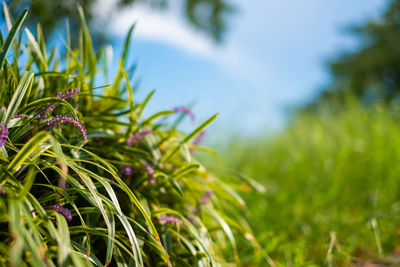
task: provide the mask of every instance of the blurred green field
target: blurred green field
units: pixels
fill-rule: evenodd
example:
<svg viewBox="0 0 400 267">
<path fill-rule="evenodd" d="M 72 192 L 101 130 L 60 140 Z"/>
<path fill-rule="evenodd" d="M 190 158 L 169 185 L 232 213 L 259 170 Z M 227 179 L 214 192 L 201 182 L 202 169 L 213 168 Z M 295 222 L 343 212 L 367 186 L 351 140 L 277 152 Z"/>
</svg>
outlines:
<svg viewBox="0 0 400 267">
<path fill-rule="evenodd" d="M 351 264 L 363 266 L 368 263 L 396 265 L 397 260 L 396 255 L 400 247 L 400 109 L 396 107 L 386 107 L 378 105 L 368 108 L 352 103 L 337 112 L 323 111 L 300 115 L 289 126 L 274 137 L 264 138 L 256 138 L 252 140 L 234 139 L 221 154 L 228 166 L 260 181 L 266 187 L 266 193 L 262 195 L 257 193 L 243 194 L 248 202 L 248 219 L 259 241 L 277 266 L 347 266 Z M 239 245 L 243 260 L 261 266 L 267 266 L 266 261 L 261 257 L 248 253 L 244 243 Z"/>
</svg>

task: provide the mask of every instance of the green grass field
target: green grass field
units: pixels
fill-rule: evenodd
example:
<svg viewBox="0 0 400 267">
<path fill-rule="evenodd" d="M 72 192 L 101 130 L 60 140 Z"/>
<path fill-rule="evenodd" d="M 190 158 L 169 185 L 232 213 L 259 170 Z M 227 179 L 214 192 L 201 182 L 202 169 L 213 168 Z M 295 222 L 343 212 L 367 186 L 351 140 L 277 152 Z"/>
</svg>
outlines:
<svg viewBox="0 0 400 267">
<path fill-rule="evenodd" d="M 262 195 L 257 193 L 245 194 L 245 199 L 248 203 L 248 219 L 259 241 L 277 266 L 347 266 L 351 264 L 363 264 L 369 261 L 377 263 L 395 264 L 400 242 L 400 112 L 394 107 L 385 109 L 381 106 L 365 109 L 354 103 L 348 105 L 339 112 L 334 113 L 321 111 L 317 113 L 300 116 L 292 122 L 290 126 L 272 138 L 256 138 L 252 140 L 235 139 L 222 154 L 228 162 L 229 166 L 260 181 L 266 187 L 266 193 Z M 242 256 L 246 260 L 265 267 L 266 263 L 262 257 L 256 257 L 247 252 L 243 245 Z"/>
</svg>

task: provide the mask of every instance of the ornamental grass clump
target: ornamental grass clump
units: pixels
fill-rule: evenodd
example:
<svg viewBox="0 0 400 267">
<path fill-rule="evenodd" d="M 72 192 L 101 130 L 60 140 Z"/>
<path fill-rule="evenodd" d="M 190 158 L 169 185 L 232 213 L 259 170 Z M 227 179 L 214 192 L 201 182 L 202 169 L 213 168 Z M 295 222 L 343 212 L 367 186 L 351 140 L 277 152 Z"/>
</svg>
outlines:
<svg viewBox="0 0 400 267">
<path fill-rule="evenodd" d="M 254 253 L 261 253 L 243 216 L 243 203 L 237 192 L 244 182 L 235 178 L 221 180 L 209 173 L 190 153 L 191 149 L 200 150 L 199 142 L 191 143 L 216 116 L 212 116 L 187 135 L 177 130 L 178 123 L 168 124 L 163 118 L 178 112 L 191 116 L 187 109 L 161 111 L 149 117 L 144 117 L 143 112 L 154 91 L 142 101 L 134 100 L 135 92 L 132 85 L 132 68 L 126 64 L 133 27 L 129 30 L 117 74 L 112 75 L 107 71 L 109 64 L 104 49 L 95 52 L 82 10 L 78 7 L 80 22 L 79 48 L 73 49 L 70 44 L 71 36 L 67 34 L 65 47 L 47 47 L 39 24 L 35 35 L 28 29 L 21 29 L 28 11 L 23 11 L 14 22 L 5 4 L 3 6 L 7 28 L 2 31 L 5 35 L 0 38 L 0 166 L 0 265 L 23 266 L 213 266 L 220 264 L 240 264 L 235 238 L 247 238 L 255 248 Z M 111 84 L 96 84 L 98 80 L 111 81 Z M 207 204 L 199 207 L 202 197 Z"/>
</svg>

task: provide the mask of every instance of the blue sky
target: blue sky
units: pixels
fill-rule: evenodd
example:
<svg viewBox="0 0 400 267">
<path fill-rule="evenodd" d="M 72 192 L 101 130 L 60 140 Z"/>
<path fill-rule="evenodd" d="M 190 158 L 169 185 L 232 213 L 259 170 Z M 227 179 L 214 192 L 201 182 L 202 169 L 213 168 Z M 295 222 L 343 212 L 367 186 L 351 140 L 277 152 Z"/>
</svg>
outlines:
<svg viewBox="0 0 400 267">
<path fill-rule="evenodd" d="M 364 21 L 381 13 L 388 1 L 383 0 L 323 0 L 234 0 L 234 4 L 238 7 L 238 12 L 232 15 L 225 41 L 222 45 L 215 45 L 208 37 L 197 32 L 184 22 L 183 18 L 179 16 L 179 9 L 172 8 L 169 13 L 159 13 L 141 6 L 126 9 L 116 15 L 107 29 L 114 35 L 114 53 L 119 53 L 123 37 L 131 23 L 137 22 L 130 58 L 139 64 L 136 76 L 142 82 L 137 97 L 142 99 L 151 89 L 156 89 L 156 93 L 149 107 L 149 113 L 178 106 L 195 103 L 194 110 L 198 118 L 198 123 L 217 112 L 221 113 L 213 127 L 222 131 L 232 130 L 252 135 L 261 131 L 278 129 L 286 123 L 286 111 L 292 107 L 309 101 L 330 78 L 326 66 L 327 60 L 334 57 L 338 52 L 356 47 L 355 39 L 345 33 L 346 26 Z M 114 0 L 106 0 L 99 9 L 108 10 L 106 2 L 110 3 Z"/>
</svg>

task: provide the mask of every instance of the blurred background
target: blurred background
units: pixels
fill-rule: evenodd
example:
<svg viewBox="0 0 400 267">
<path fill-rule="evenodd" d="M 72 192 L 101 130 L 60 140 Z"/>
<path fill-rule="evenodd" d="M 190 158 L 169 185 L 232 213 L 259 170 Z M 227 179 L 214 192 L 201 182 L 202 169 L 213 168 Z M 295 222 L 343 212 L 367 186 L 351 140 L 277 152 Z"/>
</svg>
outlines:
<svg viewBox="0 0 400 267">
<path fill-rule="evenodd" d="M 97 45 L 109 45 L 109 56 L 120 55 L 125 35 L 132 24 L 136 23 L 133 42 L 129 57 L 136 66 L 134 80 L 138 98 L 142 98 L 152 89 L 158 90 L 149 106 L 148 113 L 180 106 L 191 106 L 196 116 L 196 124 L 187 123 L 187 127 L 192 128 L 216 112 L 221 114 L 206 138 L 219 152 L 217 159 L 198 154 L 209 163 L 219 175 L 226 175 L 226 169 L 232 170 L 232 175 L 250 175 L 266 188 L 264 193 L 247 194 L 250 188 L 243 187 L 243 198 L 249 203 L 242 208 L 248 213 L 249 222 L 262 245 L 262 254 L 250 255 L 251 248 L 240 240 L 240 257 L 251 265 L 266 266 L 265 254 L 272 259 L 268 264 L 278 266 L 400 266 L 400 137 L 400 110 L 399 103 L 400 81 L 400 0 L 328 0 L 324 1 L 312 0 L 115 0 L 8 0 L 8 4 L 16 15 L 24 7 L 30 7 L 29 24 L 33 29 L 36 22 L 43 23 L 48 39 L 56 43 L 64 38 L 67 17 L 72 33 L 76 33 L 77 17 L 76 6 L 79 2 L 85 11 Z"/>
</svg>

